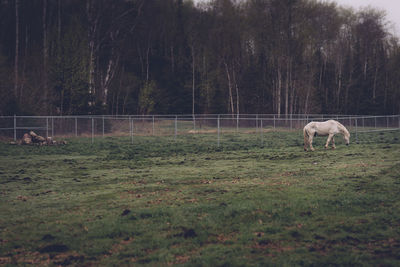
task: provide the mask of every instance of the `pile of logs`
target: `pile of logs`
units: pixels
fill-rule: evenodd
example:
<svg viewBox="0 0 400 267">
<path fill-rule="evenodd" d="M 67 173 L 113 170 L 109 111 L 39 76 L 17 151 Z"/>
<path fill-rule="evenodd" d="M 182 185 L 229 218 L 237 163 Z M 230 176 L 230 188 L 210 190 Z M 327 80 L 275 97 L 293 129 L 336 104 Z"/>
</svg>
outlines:
<svg viewBox="0 0 400 267">
<path fill-rule="evenodd" d="M 31 145 L 35 144 L 42 145 L 62 145 L 66 144 L 66 141 L 57 141 L 50 137 L 45 138 L 39 135 L 32 131 L 28 132 L 30 133 L 25 133 L 19 143 L 19 144 L 26 145 Z"/>
</svg>

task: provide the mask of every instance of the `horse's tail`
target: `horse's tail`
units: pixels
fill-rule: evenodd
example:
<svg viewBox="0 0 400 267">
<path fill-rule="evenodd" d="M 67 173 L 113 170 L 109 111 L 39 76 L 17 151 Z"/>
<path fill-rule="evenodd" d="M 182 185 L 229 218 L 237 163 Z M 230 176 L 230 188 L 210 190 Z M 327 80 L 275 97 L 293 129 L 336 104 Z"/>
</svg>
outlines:
<svg viewBox="0 0 400 267">
<path fill-rule="evenodd" d="M 309 135 L 307 129 L 306 131 L 306 127 L 303 128 L 304 142 L 304 146 L 306 149 L 307 144 L 308 146 Z"/>
</svg>

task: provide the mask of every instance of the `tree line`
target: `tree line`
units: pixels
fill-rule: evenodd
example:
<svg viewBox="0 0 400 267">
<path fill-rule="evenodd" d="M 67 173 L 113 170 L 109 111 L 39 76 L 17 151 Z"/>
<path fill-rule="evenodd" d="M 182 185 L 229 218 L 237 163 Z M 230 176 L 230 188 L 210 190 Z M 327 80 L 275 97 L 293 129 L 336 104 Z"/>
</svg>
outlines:
<svg viewBox="0 0 400 267">
<path fill-rule="evenodd" d="M 304 113 L 377 114 L 400 114 L 400 47 L 398 38 L 391 33 L 384 12 L 369 8 L 357 11 L 339 6 L 332 2 L 309 0 L 213 0 L 197 5 L 187 0 L 0 0 L 0 115 L 13 115 L 132 114 L 273 113 L 282 115 Z"/>
</svg>

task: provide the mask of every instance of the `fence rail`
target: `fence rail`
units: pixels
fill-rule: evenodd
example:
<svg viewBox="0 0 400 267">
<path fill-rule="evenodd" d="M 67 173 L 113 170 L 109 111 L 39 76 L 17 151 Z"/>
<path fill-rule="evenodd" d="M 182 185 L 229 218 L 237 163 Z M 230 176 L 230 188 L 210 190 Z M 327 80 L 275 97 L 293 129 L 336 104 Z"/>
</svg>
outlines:
<svg viewBox="0 0 400 267">
<path fill-rule="evenodd" d="M 395 131 L 400 130 L 400 115 L 376 116 L 309 114 L 294 114 L 290 115 L 264 114 L 198 114 L 195 115 L 136 115 L 112 116 L 108 115 L 80 116 L 0 116 L 0 137 L 17 140 L 22 137 L 27 131 L 34 130 L 40 135 L 47 137 L 91 137 L 93 143 L 96 137 L 115 136 L 130 136 L 133 143 L 134 136 L 140 135 L 151 136 L 171 136 L 176 139 L 179 135 L 192 134 L 212 134 L 216 136 L 218 146 L 220 143 L 220 136 L 227 133 L 246 133 L 251 134 L 262 133 L 267 130 L 300 130 L 310 121 L 321 121 L 331 119 L 337 120 L 347 127 L 350 132 L 355 133 L 356 142 L 359 134 L 372 132 Z"/>
</svg>

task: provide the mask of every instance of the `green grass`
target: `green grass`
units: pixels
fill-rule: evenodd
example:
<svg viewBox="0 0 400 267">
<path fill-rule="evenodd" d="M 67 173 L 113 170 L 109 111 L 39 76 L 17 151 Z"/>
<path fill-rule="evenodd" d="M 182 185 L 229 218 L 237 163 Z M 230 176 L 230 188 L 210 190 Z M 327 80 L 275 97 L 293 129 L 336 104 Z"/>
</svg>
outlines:
<svg viewBox="0 0 400 267">
<path fill-rule="evenodd" d="M 0 143 L 0 265 L 137 265 L 162 266 L 176 264 L 191 266 L 236 266 L 349 265 L 394 266 L 400 264 L 400 151 L 399 132 L 376 133 L 360 136 L 361 143 L 346 147 L 340 137 L 336 140 L 337 150 L 323 150 L 325 138 L 315 138 L 315 152 L 303 152 L 301 132 L 270 132 L 261 134 L 222 135 L 218 148 L 215 134 L 206 135 L 178 136 L 177 140 L 165 137 L 134 137 L 133 145 L 130 138 L 98 138 L 93 145 L 90 138 L 70 139 L 68 145 L 55 147 L 19 146 Z"/>
</svg>

